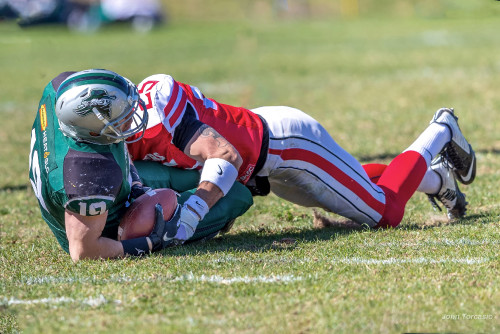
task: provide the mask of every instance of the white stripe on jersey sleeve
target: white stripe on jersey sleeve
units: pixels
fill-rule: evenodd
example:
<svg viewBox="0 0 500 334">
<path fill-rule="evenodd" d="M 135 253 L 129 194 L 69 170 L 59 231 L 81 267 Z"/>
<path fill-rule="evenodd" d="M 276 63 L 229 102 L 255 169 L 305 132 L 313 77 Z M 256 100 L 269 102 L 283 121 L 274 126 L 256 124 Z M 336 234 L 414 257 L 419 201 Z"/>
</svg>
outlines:
<svg viewBox="0 0 500 334">
<path fill-rule="evenodd" d="M 147 94 L 150 94 L 151 106 L 148 110 L 149 115 L 148 128 L 150 128 L 160 123 L 162 123 L 167 130 L 172 133 L 176 126 L 180 123 L 185 109 L 186 94 L 182 88 L 174 80 L 171 76 L 163 74 L 157 74 L 148 77 L 143 80 L 139 86 L 140 88 L 145 83 L 149 81 L 157 81 L 158 83 L 141 93 L 141 98 L 147 103 L 148 99 Z"/>
<path fill-rule="evenodd" d="M 203 101 L 204 106 L 207 108 L 213 109 L 216 110 L 218 109 L 216 104 L 211 100 L 204 97 L 204 96 L 198 88 L 190 85 L 191 90 L 196 98 Z"/>
</svg>

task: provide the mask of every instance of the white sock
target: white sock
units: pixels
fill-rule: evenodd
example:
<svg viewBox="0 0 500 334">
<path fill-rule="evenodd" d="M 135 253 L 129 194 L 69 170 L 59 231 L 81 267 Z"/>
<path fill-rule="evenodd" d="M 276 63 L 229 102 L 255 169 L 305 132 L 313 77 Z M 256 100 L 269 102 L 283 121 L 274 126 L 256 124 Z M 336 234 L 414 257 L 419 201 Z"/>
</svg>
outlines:
<svg viewBox="0 0 500 334">
<path fill-rule="evenodd" d="M 411 150 L 420 153 L 426 161 L 428 167 L 430 163 L 433 159 L 443 148 L 451 139 L 451 132 L 446 125 L 435 123 L 431 123 L 420 135 L 405 151 Z"/>
<path fill-rule="evenodd" d="M 428 194 L 437 194 L 439 191 L 441 187 L 441 179 L 439 175 L 434 171 L 429 168 L 428 168 L 421 182 L 416 191 L 421 192 Z"/>
</svg>

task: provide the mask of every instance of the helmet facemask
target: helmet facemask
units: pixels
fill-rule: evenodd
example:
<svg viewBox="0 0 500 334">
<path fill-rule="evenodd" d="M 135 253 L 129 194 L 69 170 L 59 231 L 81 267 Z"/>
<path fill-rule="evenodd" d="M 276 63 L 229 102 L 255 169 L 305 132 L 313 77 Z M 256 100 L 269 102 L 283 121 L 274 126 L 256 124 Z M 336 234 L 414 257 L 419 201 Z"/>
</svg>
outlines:
<svg viewBox="0 0 500 334">
<path fill-rule="evenodd" d="M 134 91 L 130 95 L 129 93 L 128 102 L 131 107 L 127 112 L 123 112 L 119 117 L 112 121 L 108 121 L 96 108 L 92 109 L 94 113 L 105 125 L 100 132 L 100 135 L 116 139 L 118 141 L 124 140 L 127 143 L 131 143 L 141 140 L 147 127 L 148 116 L 147 109 L 142 99 L 140 99 L 136 86 L 129 82 L 129 88 Z M 142 134 L 131 140 L 125 140 L 128 138 L 137 134 L 138 133 Z M 141 116 L 138 112 L 138 108 L 140 108 L 144 111 Z"/>
</svg>

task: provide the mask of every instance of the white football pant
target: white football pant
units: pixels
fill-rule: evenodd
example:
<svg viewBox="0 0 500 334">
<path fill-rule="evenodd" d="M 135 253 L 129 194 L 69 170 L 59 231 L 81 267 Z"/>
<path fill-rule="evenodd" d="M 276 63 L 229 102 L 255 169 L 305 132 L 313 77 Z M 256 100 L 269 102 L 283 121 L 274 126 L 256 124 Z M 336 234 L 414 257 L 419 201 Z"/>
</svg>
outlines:
<svg viewBox="0 0 500 334">
<path fill-rule="evenodd" d="M 385 202 L 385 196 L 384 191 L 371 181 L 361 165 L 357 160 L 337 144 L 326 130 L 314 119 L 298 109 L 282 106 L 270 106 L 251 110 L 260 115 L 267 121 L 269 128 L 269 152 L 266 162 L 258 176 L 268 176 L 272 191 L 279 197 L 302 206 L 311 207 L 319 207 L 351 219 L 359 223 L 374 226 L 379 222 L 384 212 Z"/>
</svg>

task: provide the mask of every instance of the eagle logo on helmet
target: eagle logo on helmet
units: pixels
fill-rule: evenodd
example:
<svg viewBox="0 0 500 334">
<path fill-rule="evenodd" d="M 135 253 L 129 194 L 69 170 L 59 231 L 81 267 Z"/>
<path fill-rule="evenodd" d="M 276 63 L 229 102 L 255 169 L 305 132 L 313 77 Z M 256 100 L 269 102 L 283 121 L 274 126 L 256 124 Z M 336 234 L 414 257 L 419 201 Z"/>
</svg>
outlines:
<svg viewBox="0 0 500 334">
<path fill-rule="evenodd" d="M 111 117 L 111 106 L 112 100 L 116 100 L 116 96 L 109 95 L 107 91 L 103 89 L 92 89 L 86 98 L 84 98 L 74 111 L 80 116 L 85 116 L 93 111 L 93 108 L 96 108 L 102 115 L 108 119 L 112 118 Z"/>
</svg>

